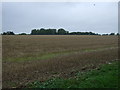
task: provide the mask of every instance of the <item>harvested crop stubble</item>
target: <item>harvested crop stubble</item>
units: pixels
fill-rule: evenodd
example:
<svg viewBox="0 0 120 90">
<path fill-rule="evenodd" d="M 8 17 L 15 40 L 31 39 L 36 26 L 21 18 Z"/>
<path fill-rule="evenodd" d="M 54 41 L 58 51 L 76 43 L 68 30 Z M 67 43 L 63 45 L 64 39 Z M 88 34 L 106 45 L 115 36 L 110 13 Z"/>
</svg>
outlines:
<svg viewBox="0 0 120 90">
<path fill-rule="evenodd" d="M 37 80 L 44 81 L 52 77 L 60 77 L 67 78 L 75 76 L 75 72 L 82 71 L 90 70 L 97 67 L 101 64 L 110 62 L 114 60 L 118 59 L 117 37 L 115 36 L 76 36 L 78 35 L 72 36 L 61 36 L 63 35 L 56 36 L 58 35 L 52 36 L 51 35 L 45 36 L 33 36 L 27 35 L 29 36 L 3 36 L 3 86 L 4 88 L 11 87 L 18 87 L 23 85 L 24 86 L 29 82 L 31 82 Z M 26 60 L 21 62 L 15 61 L 9 61 L 9 57 L 13 59 L 17 57 L 18 58 L 28 57 L 30 56 L 34 57 L 33 60 L 29 60 L 23 59 Z M 44 55 L 50 54 L 57 53 L 57 57 L 48 58 L 36 59 L 35 57 L 41 56 Z"/>
</svg>

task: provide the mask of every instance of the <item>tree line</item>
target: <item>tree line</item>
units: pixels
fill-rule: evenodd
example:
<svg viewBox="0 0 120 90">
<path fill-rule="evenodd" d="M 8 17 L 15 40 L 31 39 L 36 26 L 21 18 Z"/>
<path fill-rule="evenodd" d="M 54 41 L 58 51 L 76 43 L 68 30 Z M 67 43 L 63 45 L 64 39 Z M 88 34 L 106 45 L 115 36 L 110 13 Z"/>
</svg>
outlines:
<svg viewBox="0 0 120 90">
<path fill-rule="evenodd" d="M 31 31 L 31 35 L 65 35 L 69 33 L 69 32 L 61 28 L 57 30 L 58 29 L 46 29 L 42 28 L 40 29 L 34 29 Z"/>
<path fill-rule="evenodd" d="M 58 29 L 59 30 L 55 29 L 46 29 L 43 28 L 39 29 L 34 29 L 31 31 L 31 35 L 99 35 L 91 32 L 71 32 L 67 31 L 62 28 Z"/>
<path fill-rule="evenodd" d="M 15 33 L 11 31 L 6 31 L 8 32 L 3 32 L 2 35 L 15 35 Z"/>
<path fill-rule="evenodd" d="M 40 29 L 35 29 L 31 30 L 31 33 L 29 34 L 23 33 L 17 34 L 20 35 L 100 35 L 100 34 L 91 32 L 71 32 L 64 30 L 66 29 L 61 28 L 57 30 L 58 29 L 49 29 L 51 28 L 47 29 L 42 28 Z M 6 31 L 8 32 L 3 32 L 2 35 L 15 35 L 15 33 L 11 31 Z M 119 35 L 119 33 L 115 34 L 116 33 L 111 33 L 109 34 L 102 34 L 103 35 Z"/>
</svg>

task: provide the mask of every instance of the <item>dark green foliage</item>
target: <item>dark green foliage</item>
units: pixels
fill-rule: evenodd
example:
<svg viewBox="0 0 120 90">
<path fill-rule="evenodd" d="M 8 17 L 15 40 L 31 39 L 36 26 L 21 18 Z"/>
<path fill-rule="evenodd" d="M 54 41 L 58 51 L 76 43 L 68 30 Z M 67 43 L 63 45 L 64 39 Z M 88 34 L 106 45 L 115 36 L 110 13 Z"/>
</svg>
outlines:
<svg viewBox="0 0 120 90">
<path fill-rule="evenodd" d="M 38 33 L 36 34 L 41 35 L 45 35 L 46 32 L 44 28 L 39 29 L 41 30 L 38 29 Z"/>
<path fill-rule="evenodd" d="M 66 33 L 66 31 L 65 30 L 61 28 L 62 29 L 58 29 L 58 35 L 65 35 Z"/>
<path fill-rule="evenodd" d="M 34 29 L 31 31 L 31 35 L 37 35 L 37 34 L 36 31 L 37 33 L 36 29 Z"/>
<path fill-rule="evenodd" d="M 110 35 L 108 34 L 101 34 L 104 36 Z"/>
<path fill-rule="evenodd" d="M 3 35 L 15 35 L 14 32 L 10 31 L 6 31 L 8 32 L 3 32 L 2 36 Z"/>
<path fill-rule="evenodd" d="M 33 29 L 30 34 L 31 35 L 99 35 L 101 34 L 90 32 L 71 32 L 67 31 L 62 28 L 58 29 L 59 30 L 53 29 L 49 29 L 51 28 L 47 29 L 42 28 L 40 29 Z M 1 33 L 1 35 L 15 35 L 14 32 L 10 31 L 5 32 Z M 119 35 L 119 33 L 115 34 L 116 33 L 112 33 L 108 34 L 102 34 L 102 36 L 111 35 Z M 17 34 L 20 35 L 28 35 L 25 33 L 19 33 L 21 34 Z"/>
<path fill-rule="evenodd" d="M 116 35 L 120 35 L 118 32 Z"/>
<path fill-rule="evenodd" d="M 115 33 L 110 33 L 110 35 L 115 35 Z"/>
<path fill-rule="evenodd" d="M 18 35 L 28 35 L 25 33 L 21 33 Z"/>
<path fill-rule="evenodd" d="M 34 29 L 31 31 L 31 35 L 100 35 L 95 33 L 89 32 L 70 32 L 69 34 L 69 31 L 67 31 L 62 28 L 58 29 L 59 30 L 53 29 L 46 29 L 43 28 L 39 29 Z"/>
<path fill-rule="evenodd" d="M 71 32 L 70 35 L 99 35 L 91 32 Z"/>
<path fill-rule="evenodd" d="M 42 28 L 40 29 L 34 29 L 31 31 L 31 35 L 56 35 L 56 29 L 46 29 Z"/>
</svg>

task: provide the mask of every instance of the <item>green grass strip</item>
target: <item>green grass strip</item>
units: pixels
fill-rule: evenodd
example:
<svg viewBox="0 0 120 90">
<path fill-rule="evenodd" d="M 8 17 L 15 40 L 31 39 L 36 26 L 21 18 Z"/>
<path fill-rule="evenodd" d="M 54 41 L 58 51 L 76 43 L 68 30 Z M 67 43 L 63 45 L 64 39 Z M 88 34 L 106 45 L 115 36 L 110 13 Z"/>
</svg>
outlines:
<svg viewBox="0 0 120 90">
<path fill-rule="evenodd" d="M 43 60 L 52 58 L 56 57 L 60 55 L 67 55 L 77 53 L 83 53 L 88 52 L 99 51 L 111 48 L 118 48 L 116 47 L 111 47 L 107 48 L 102 48 L 92 49 L 88 49 L 78 50 L 68 51 L 56 52 L 46 53 L 42 55 L 39 55 L 39 54 L 36 56 L 30 56 L 32 57 L 28 56 L 30 57 L 26 56 L 22 57 L 17 57 L 9 58 L 5 61 L 7 61 L 20 62 L 34 60 Z"/>
<path fill-rule="evenodd" d="M 119 78 L 118 75 L 118 62 L 115 62 L 111 64 L 106 64 L 101 66 L 100 68 L 96 70 L 92 70 L 92 71 L 81 73 L 83 72 L 78 72 L 76 76 L 73 78 L 64 79 L 62 78 L 53 78 L 47 81 L 43 82 L 36 81 L 32 83 L 28 84 L 28 87 L 33 88 L 117 88 L 118 86 L 118 78 Z"/>
</svg>

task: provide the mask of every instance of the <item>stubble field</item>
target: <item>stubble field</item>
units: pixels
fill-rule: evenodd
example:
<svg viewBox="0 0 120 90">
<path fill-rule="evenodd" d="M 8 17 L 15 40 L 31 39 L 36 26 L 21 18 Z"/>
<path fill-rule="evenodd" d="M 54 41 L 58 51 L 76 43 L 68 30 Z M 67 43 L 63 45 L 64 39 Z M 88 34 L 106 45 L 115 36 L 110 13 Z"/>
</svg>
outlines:
<svg viewBox="0 0 120 90">
<path fill-rule="evenodd" d="M 12 35 L 4 35 L 6 36 L 2 36 L 2 58 L 3 78 L 2 76 L 3 82 L 3 86 L 4 88 L 17 87 L 25 87 L 28 83 L 33 82 L 37 80 L 38 81 L 43 82 L 53 77 L 60 77 L 65 78 L 74 77 L 77 71 L 78 72 L 84 72 L 99 67 L 99 65 L 111 62 L 118 59 L 118 36 L 100 36 L 70 35 Z"/>
</svg>

